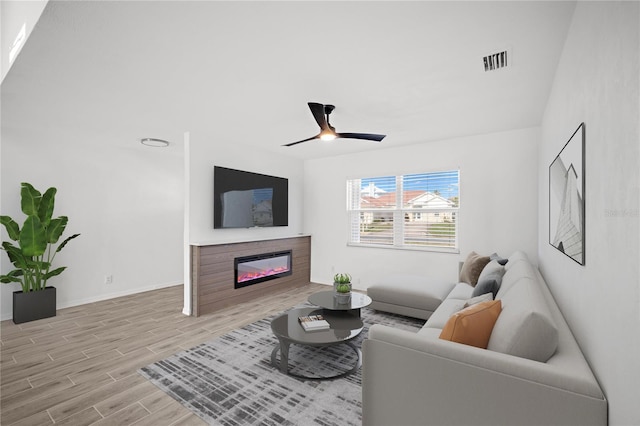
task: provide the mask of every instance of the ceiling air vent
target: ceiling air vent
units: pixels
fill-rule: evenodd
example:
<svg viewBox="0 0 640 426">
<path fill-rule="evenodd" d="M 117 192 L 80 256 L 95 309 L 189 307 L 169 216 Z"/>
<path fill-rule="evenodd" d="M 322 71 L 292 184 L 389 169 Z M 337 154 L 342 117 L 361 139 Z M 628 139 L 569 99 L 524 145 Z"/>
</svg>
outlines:
<svg viewBox="0 0 640 426">
<path fill-rule="evenodd" d="M 500 52 L 491 54 L 484 56 L 483 60 L 484 64 L 484 71 L 492 71 L 507 67 L 508 63 L 508 51 L 506 50 Z"/>
</svg>

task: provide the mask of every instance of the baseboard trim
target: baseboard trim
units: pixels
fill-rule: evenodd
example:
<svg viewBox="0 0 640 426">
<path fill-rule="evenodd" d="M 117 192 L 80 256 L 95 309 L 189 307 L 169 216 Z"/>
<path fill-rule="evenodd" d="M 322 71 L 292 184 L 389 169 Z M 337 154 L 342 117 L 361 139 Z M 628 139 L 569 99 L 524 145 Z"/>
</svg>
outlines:
<svg viewBox="0 0 640 426">
<path fill-rule="evenodd" d="M 62 309 L 73 307 L 90 303 L 93 303 L 144 292 L 181 285 L 184 284 L 180 281 L 173 281 L 171 282 L 163 283 L 136 289 L 104 294 L 94 297 L 63 302 L 59 302 L 56 307 L 56 311 Z M 3 313 L 0 317 L 1 321 L 13 319 L 13 312 Z"/>
</svg>

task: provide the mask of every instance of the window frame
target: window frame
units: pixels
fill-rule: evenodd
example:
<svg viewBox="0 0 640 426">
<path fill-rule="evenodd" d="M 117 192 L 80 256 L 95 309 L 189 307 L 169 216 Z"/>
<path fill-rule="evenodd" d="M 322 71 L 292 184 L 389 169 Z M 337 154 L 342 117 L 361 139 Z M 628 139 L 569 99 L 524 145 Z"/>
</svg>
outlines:
<svg viewBox="0 0 640 426">
<path fill-rule="evenodd" d="M 401 250 L 409 250 L 448 253 L 460 253 L 459 240 L 461 203 L 460 198 L 460 169 L 454 169 L 416 173 L 408 173 L 399 175 L 355 178 L 351 178 L 346 181 L 347 191 L 346 198 L 347 210 L 347 246 Z M 413 208 L 405 207 L 403 202 L 404 196 L 403 180 L 405 176 L 420 175 L 436 175 L 445 173 L 457 173 L 457 207 L 428 208 Z M 415 215 L 420 216 L 431 213 L 435 216 L 451 214 L 454 218 L 453 223 L 455 231 L 452 246 L 439 246 L 435 244 L 414 245 L 405 243 L 407 236 L 405 219 L 406 215 Z M 393 208 L 361 208 L 362 203 L 358 201 L 359 208 L 353 208 L 354 198 L 353 190 L 354 182 L 358 181 L 359 189 L 358 194 L 361 195 L 362 181 L 385 178 L 395 177 L 395 204 Z M 388 244 L 363 243 L 359 241 L 363 222 L 362 215 L 367 213 L 389 216 L 393 218 L 391 231 L 392 243 Z M 356 233 L 358 238 L 353 238 Z"/>
</svg>

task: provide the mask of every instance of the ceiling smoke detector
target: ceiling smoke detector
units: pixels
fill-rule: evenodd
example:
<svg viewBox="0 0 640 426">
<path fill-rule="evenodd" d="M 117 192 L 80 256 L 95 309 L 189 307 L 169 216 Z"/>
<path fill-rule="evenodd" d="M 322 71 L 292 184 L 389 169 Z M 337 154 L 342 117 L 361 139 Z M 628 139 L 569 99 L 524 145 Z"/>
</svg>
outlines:
<svg viewBox="0 0 640 426">
<path fill-rule="evenodd" d="M 484 56 L 483 59 L 484 68 L 485 72 L 498 70 L 507 67 L 509 63 L 509 57 L 508 50 L 502 51 Z"/>
</svg>

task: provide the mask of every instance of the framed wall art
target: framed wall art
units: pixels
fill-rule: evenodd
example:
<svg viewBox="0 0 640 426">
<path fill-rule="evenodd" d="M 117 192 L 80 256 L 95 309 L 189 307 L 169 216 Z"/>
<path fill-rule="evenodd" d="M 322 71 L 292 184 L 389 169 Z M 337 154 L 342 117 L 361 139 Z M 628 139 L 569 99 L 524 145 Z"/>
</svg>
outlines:
<svg viewBox="0 0 640 426">
<path fill-rule="evenodd" d="M 556 157 L 549 167 L 549 243 L 554 247 L 581 265 L 585 264 L 585 127 L 584 123 L 581 123 Z"/>
</svg>

